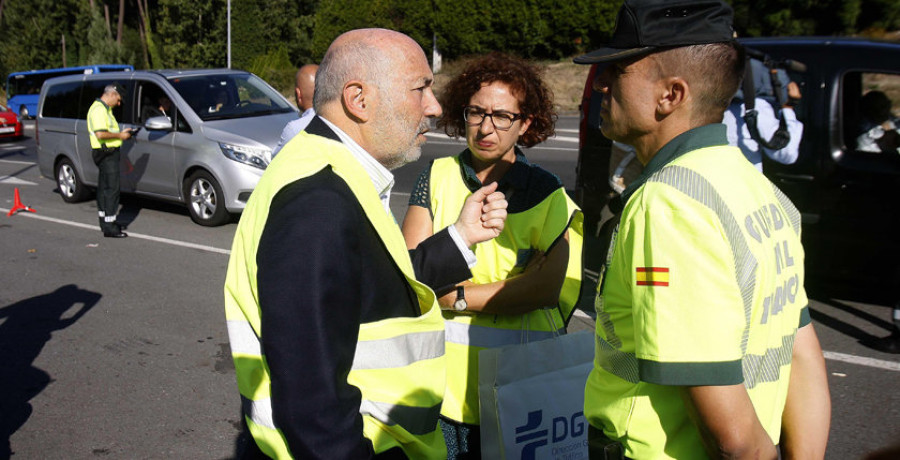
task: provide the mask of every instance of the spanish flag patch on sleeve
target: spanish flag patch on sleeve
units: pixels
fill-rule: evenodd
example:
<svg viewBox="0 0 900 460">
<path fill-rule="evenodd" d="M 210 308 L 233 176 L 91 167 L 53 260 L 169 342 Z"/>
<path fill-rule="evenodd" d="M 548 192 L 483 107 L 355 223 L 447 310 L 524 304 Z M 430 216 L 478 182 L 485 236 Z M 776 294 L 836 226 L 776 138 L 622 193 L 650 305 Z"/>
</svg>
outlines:
<svg viewBox="0 0 900 460">
<path fill-rule="evenodd" d="M 665 267 L 636 267 L 636 281 L 638 286 L 669 286 L 669 268 Z"/>
</svg>

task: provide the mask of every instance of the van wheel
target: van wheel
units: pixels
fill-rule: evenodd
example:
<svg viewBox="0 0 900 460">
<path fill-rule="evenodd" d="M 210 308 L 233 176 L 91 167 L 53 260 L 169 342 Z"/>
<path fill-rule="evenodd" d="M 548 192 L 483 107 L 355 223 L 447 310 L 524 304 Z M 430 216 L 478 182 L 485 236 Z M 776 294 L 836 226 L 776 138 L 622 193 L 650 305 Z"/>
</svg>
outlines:
<svg viewBox="0 0 900 460">
<path fill-rule="evenodd" d="M 208 172 L 200 170 L 193 173 L 185 182 L 185 196 L 191 218 L 196 223 L 203 226 L 220 226 L 230 221 L 230 216 L 225 208 L 223 200 L 224 196 L 218 183 Z"/>
<path fill-rule="evenodd" d="M 59 192 L 63 200 L 68 203 L 75 203 L 84 201 L 90 198 L 91 193 L 87 186 L 82 182 L 72 162 L 67 158 L 63 158 L 57 163 L 56 170 L 56 180 Z"/>
</svg>

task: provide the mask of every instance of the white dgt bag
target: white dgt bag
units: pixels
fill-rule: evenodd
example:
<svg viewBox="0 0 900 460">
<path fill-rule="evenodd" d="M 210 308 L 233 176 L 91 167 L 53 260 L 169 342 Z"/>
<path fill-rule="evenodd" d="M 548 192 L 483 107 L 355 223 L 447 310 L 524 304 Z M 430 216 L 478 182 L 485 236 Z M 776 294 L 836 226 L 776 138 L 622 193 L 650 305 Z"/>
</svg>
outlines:
<svg viewBox="0 0 900 460">
<path fill-rule="evenodd" d="M 486 459 L 530 459 L 587 460 L 587 422 L 583 414 L 585 382 L 592 367 L 594 355 L 594 335 L 592 331 L 582 331 L 550 339 L 493 349 L 482 350 L 479 354 L 479 387 L 482 457 Z"/>
</svg>

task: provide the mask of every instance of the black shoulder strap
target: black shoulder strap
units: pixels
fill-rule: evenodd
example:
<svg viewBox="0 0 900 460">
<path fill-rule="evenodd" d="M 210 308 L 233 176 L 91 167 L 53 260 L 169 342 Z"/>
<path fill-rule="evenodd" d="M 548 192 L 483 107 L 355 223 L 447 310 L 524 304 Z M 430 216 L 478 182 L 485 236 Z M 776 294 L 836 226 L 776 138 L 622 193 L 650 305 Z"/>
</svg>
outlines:
<svg viewBox="0 0 900 460">
<path fill-rule="evenodd" d="M 745 70 L 742 83 L 742 90 L 746 112 L 755 111 L 755 89 L 751 61 L 748 56 L 745 61 Z"/>
<path fill-rule="evenodd" d="M 786 121 L 783 114 L 779 114 L 779 127 L 770 140 L 763 139 L 759 132 L 758 125 L 758 113 L 755 107 L 755 90 L 752 66 L 748 55 L 745 65 L 745 71 L 742 86 L 742 90 L 744 98 L 745 113 L 743 117 L 751 136 L 759 145 L 771 150 L 779 150 L 787 146 L 790 141 L 790 134 L 787 129 Z M 770 77 L 776 94 L 776 99 L 780 105 L 784 102 L 777 100 L 781 99 L 779 88 L 782 86 L 775 73 L 770 73 Z M 778 110 L 774 106 L 772 110 Z"/>
</svg>

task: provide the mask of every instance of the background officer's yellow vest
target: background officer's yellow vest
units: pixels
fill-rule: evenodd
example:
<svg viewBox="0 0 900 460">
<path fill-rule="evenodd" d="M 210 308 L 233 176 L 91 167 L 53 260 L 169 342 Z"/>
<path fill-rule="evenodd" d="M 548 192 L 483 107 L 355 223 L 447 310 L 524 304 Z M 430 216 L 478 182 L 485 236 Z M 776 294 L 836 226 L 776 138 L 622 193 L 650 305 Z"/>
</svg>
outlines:
<svg viewBox="0 0 900 460">
<path fill-rule="evenodd" d="M 364 434 L 372 443 L 376 454 L 398 446 L 411 458 L 446 458 L 446 447 L 437 421 L 444 387 L 443 324 L 435 295 L 431 289 L 415 280 L 412 264 L 400 230 L 385 210 L 368 175 L 342 144 L 303 132 L 282 150 L 261 179 L 244 211 L 235 236 L 225 284 L 225 307 L 228 330 L 245 417 L 250 431 L 263 452 L 274 458 L 291 458 L 282 433 L 273 421 L 269 370 L 260 346 L 261 329 L 260 310 L 257 301 L 256 253 L 260 236 L 265 226 L 273 197 L 285 186 L 330 166 L 349 186 L 396 263 L 417 295 L 422 316 L 393 318 L 360 325 L 356 355 L 347 381 L 361 390 Z"/>
<path fill-rule="evenodd" d="M 558 308 L 534 311 L 524 315 L 498 315 L 486 314 L 460 315 L 444 311 L 446 324 L 447 386 L 441 413 L 450 419 L 476 425 L 480 422 L 478 392 L 478 362 L 477 355 L 480 350 L 551 338 L 558 333 L 565 333 L 565 325 L 578 301 L 582 274 L 583 214 L 561 187 L 525 212 L 509 213 L 504 229 L 496 239 L 476 245 L 474 250 L 477 260 L 471 281 L 478 284 L 485 284 L 505 279 L 520 272 L 527 262 L 526 256 L 534 249 L 546 252 L 549 247 L 568 230 L 570 256 L 565 280 L 560 293 Z M 461 177 L 459 156 L 438 159 L 433 162 L 429 183 L 431 209 L 434 215 L 433 232 L 439 231 L 455 222 L 466 199 L 471 193 Z"/>
<path fill-rule="evenodd" d="M 119 126 L 112 112 L 112 109 L 104 104 L 101 100 L 97 99 L 91 106 L 88 111 L 87 120 L 90 142 L 93 149 L 100 149 L 102 144 L 111 148 L 120 147 L 123 143 L 121 139 L 105 139 L 101 140 L 96 137 L 95 130 L 105 130 L 109 132 L 116 133 L 120 132 Z"/>
</svg>

